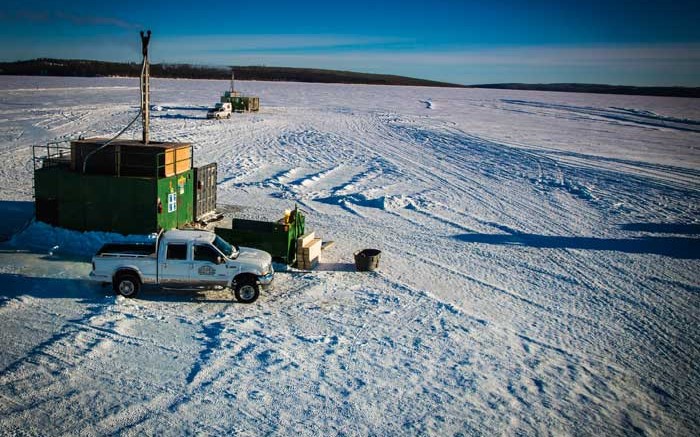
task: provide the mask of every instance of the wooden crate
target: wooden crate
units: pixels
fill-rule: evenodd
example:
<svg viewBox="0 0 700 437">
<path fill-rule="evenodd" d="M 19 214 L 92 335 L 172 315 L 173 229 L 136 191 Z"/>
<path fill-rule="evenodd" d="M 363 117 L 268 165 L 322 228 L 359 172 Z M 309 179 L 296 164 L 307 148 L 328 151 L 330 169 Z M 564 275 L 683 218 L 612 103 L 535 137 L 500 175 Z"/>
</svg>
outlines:
<svg viewBox="0 0 700 437">
<path fill-rule="evenodd" d="M 123 176 L 150 177 L 168 177 L 186 172 L 192 168 L 191 146 L 187 143 L 169 143 L 152 141 L 146 144 L 136 140 L 124 140 L 118 139 L 112 142 L 107 138 L 89 138 L 71 141 L 71 170 L 82 172 L 86 158 L 90 156 L 88 162 L 85 166 L 86 173 Z"/>
<path fill-rule="evenodd" d="M 191 165 L 190 147 L 188 145 L 183 147 L 171 148 L 165 149 L 165 176 L 167 177 L 182 173 L 190 169 L 192 164 Z"/>
<path fill-rule="evenodd" d="M 319 238 L 315 238 L 309 243 L 305 246 L 302 247 L 301 251 L 298 250 L 298 255 L 302 255 L 305 259 L 312 259 L 320 257 L 321 253 L 322 240 Z"/>
<path fill-rule="evenodd" d="M 298 259 L 297 262 L 297 268 L 305 270 L 310 270 L 314 268 L 318 265 L 319 261 L 319 257 L 314 259 L 308 260 L 302 260 Z"/>
<path fill-rule="evenodd" d="M 316 232 L 312 231 L 303 235 L 297 239 L 297 250 L 298 250 L 309 244 L 315 237 L 315 233 Z"/>
<path fill-rule="evenodd" d="M 322 238 L 315 238 L 314 232 L 311 232 L 297 239 L 297 267 L 301 269 L 312 269 L 319 263 L 322 247 Z"/>
</svg>

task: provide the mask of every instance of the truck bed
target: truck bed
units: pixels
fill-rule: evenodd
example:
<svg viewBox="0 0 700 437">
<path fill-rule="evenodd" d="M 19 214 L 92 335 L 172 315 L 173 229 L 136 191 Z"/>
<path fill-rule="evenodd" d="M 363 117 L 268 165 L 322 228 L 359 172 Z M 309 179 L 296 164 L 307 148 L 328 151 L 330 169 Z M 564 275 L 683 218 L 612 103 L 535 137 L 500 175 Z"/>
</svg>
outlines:
<svg viewBox="0 0 700 437">
<path fill-rule="evenodd" d="M 102 246 L 96 254 L 98 256 L 155 256 L 156 248 L 156 242 L 152 243 L 109 243 Z"/>
</svg>

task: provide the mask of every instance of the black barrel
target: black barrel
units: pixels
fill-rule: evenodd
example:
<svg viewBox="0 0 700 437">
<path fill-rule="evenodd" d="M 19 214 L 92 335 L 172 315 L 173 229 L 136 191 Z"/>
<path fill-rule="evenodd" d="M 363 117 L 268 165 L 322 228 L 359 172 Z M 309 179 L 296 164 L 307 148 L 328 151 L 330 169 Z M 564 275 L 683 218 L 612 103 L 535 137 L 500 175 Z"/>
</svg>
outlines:
<svg viewBox="0 0 700 437">
<path fill-rule="evenodd" d="M 381 251 L 377 249 L 364 249 L 354 253 L 354 256 L 356 268 L 357 271 L 372 271 L 377 270 L 381 254 Z"/>
</svg>

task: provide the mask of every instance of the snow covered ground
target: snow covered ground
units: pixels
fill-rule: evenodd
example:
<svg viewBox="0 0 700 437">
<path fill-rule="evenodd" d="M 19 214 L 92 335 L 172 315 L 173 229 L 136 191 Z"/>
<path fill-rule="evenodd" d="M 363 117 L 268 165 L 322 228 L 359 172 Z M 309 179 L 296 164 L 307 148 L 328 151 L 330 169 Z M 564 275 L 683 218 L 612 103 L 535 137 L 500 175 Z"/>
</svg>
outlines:
<svg viewBox="0 0 700 437">
<path fill-rule="evenodd" d="M 229 85 L 226 81 L 153 80 L 152 139 L 193 142 L 196 165 L 219 162 L 218 202 L 234 206 L 239 217 L 272 220 L 297 203 L 307 214 L 307 226 L 336 245 L 325 253 L 317 272 L 278 272 L 273 289 L 251 306 L 234 303 L 230 292 L 145 291 L 136 301 L 118 298 L 108 289 L 85 281 L 92 252 L 108 236 L 61 231 L 39 223 L 25 224 L 32 212 L 31 144 L 80 135 L 107 135 L 119 131 L 138 111 L 136 79 L 0 77 L 0 185 L 1 236 L 10 239 L 0 247 L 0 434 L 99 434 L 380 435 L 648 435 L 699 435 L 700 424 L 700 100 L 493 90 L 239 82 L 242 92 L 260 96 L 262 111 L 221 121 L 205 120 L 206 110 Z M 354 273 L 352 252 L 369 247 L 383 250 L 378 273 Z"/>
</svg>

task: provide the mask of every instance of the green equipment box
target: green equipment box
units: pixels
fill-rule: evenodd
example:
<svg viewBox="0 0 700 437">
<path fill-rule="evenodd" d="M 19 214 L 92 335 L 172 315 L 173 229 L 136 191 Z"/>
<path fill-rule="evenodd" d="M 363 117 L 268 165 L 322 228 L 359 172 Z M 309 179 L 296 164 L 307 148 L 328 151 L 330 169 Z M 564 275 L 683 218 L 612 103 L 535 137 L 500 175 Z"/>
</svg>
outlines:
<svg viewBox="0 0 700 437">
<path fill-rule="evenodd" d="M 304 234 L 305 218 L 296 207 L 290 215 L 276 222 L 268 222 L 240 219 L 233 219 L 231 228 L 215 227 L 215 233 L 230 243 L 240 246 L 250 247 L 266 251 L 276 260 L 289 265 L 296 261 L 296 240 Z"/>
</svg>

